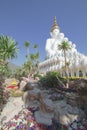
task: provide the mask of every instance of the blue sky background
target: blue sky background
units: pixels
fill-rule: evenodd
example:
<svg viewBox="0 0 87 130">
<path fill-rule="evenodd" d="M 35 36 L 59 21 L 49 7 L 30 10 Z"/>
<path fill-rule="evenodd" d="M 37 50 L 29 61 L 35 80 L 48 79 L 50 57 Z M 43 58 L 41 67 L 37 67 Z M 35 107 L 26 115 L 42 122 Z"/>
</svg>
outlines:
<svg viewBox="0 0 87 130">
<path fill-rule="evenodd" d="M 27 40 L 30 41 L 31 44 L 38 44 L 38 48 L 40 55 L 40 61 L 42 61 L 44 60 L 46 55 L 45 50 L 46 39 L 50 37 L 50 35 L 49 33 L 53 23 L 54 19 L 55 15 L 56 16 L 58 25 L 59 25 L 60 29 L 61 32 L 65 34 L 66 38 L 67 36 L 69 40 L 76 44 L 77 48 L 78 51 L 86 55 L 87 55 L 87 0 L 0 0 L 0 35 L 2 34 L 10 36 L 18 42 L 18 47 L 20 47 L 20 50 L 18 54 L 18 58 L 11 61 L 14 63 L 18 65 L 19 65 L 23 64 L 26 60 L 25 61 L 26 50 L 24 46 L 24 42 Z M 32 53 L 32 51 L 30 48 L 30 52 Z"/>
</svg>

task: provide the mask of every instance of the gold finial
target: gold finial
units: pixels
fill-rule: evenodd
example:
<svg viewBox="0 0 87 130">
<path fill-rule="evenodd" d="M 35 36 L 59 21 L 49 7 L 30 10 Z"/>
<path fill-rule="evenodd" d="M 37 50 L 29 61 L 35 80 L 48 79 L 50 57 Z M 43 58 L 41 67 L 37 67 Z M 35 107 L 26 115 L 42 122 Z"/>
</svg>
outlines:
<svg viewBox="0 0 87 130">
<path fill-rule="evenodd" d="M 51 33 L 54 29 L 56 29 L 60 30 L 56 20 L 56 16 L 55 15 L 53 25 L 51 29 Z"/>
</svg>

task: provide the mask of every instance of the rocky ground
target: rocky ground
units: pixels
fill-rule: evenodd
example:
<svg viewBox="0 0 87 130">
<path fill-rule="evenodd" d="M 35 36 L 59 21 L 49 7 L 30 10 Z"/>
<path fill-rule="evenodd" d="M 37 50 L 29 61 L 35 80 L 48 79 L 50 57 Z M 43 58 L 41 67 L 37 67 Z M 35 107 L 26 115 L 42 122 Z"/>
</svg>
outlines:
<svg viewBox="0 0 87 130">
<path fill-rule="evenodd" d="M 77 107 L 72 107 L 68 104 L 66 104 L 65 100 L 57 100 L 52 102 L 56 103 L 55 104 L 56 109 L 55 110 L 55 118 L 63 124 L 67 124 L 66 125 L 62 125 L 60 128 L 59 124 L 55 124 L 55 127 L 52 128 L 52 130 L 60 130 L 62 128 L 64 130 L 73 130 L 74 127 L 74 130 L 77 130 L 78 126 L 83 129 L 78 129 L 80 130 L 87 130 L 87 122 L 85 119 L 82 123 L 81 121 L 76 122 L 77 116 L 76 114 L 79 113 L 81 114 L 82 111 L 78 111 Z M 23 114 L 25 113 L 21 112 L 22 111 L 23 111 L 23 105 L 24 105 L 21 97 L 11 97 L 6 105 L 3 110 L 0 117 L 1 123 L 5 123 L 10 121 L 10 125 L 12 125 L 14 121 L 15 124 L 14 118 L 16 114 L 19 118 L 20 119 L 16 120 L 17 122 L 15 126 L 15 127 L 11 126 L 13 127 L 9 126 L 13 129 L 8 129 L 11 130 L 15 130 L 16 126 L 21 126 L 17 123 L 21 121 L 19 120 L 23 120 L 22 123 L 26 122 L 24 120 Z M 45 126 L 39 126 L 42 127 L 38 130 L 51 130 L 51 129 L 47 127 L 46 129 Z M 72 125 L 67 127 L 67 125 L 70 121 L 73 122 L 74 120 L 74 123 L 72 123 L 70 124 Z M 46 91 L 47 90 L 42 90 L 45 92 L 45 96 L 47 96 L 48 90 Z M 19 117 L 18 113 L 19 113 L 20 111 L 22 116 L 23 117 Z M 4 130 L 9 130 L 5 127 L 4 127 Z M 33 127 L 31 127 L 32 129 L 33 130 Z M 30 114 L 29 117 L 30 119 Z M 20 130 L 22 129 L 17 129 Z M 25 109 L 24 111 L 26 111 Z M 9 124 L 8 122 L 7 124 Z M 53 99 L 54 101 L 54 98 Z M 28 112 L 27 113 L 28 115 Z M 25 117 L 26 119 L 26 116 Z M 23 124 L 22 125 L 23 127 Z"/>
<path fill-rule="evenodd" d="M 76 90 L 73 88 L 72 88 L 75 92 L 75 93 L 71 92 L 71 90 L 68 91 L 70 92 L 62 92 L 64 93 L 58 92 L 53 91 L 55 90 L 50 89 L 46 90 L 48 89 L 39 88 L 40 90 L 43 94 L 45 98 L 49 98 L 53 102 L 54 106 L 54 119 L 58 124 L 54 125 L 57 126 L 52 129 L 53 130 L 61 130 L 58 128 L 60 123 L 62 125 L 62 129 L 65 130 L 87 130 L 87 123 L 86 116 L 87 116 L 85 112 L 87 111 L 84 112 L 84 110 L 87 110 L 86 108 L 82 110 L 83 109 L 80 109 L 82 105 L 81 102 L 82 104 L 83 99 L 83 95 L 80 94 L 81 97 L 79 97 L 80 101 L 79 104 L 80 102 L 79 107 L 76 101 L 77 97 L 75 96 L 77 95 L 76 92 L 80 91 L 79 92 L 79 93 L 83 91 L 86 91 L 87 85 L 86 86 L 87 82 L 86 80 L 84 85 L 83 81 L 82 79 L 81 83 L 76 82 L 76 83 L 74 84 L 78 86 L 75 86 Z M 1 124 L 6 123 L 4 122 L 9 122 L 10 119 L 14 120 L 13 118 L 16 114 L 17 116 L 19 112 L 23 110 L 23 108 L 24 104 L 21 97 L 10 97 L 9 100 L 3 110 L 0 116 Z M 43 129 L 39 129 L 41 130 L 45 130 L 45 128 Z M 49 127 L 47 130 L 51 130 Z M 7 130 L 9 129 L 5 129 L 3 130 Z M 76 87 L 79 86 L 78 88 Z M 16 129 L 11 129 L 14 130 Z M 85 99 L 86 99 L 87 99 L 86 97 Z M 85 100 L 83 100 L 85 101 L 87 101 Z M 31 129 L 33 130 L 33 128 Z M 9 130 L 11 130 L 10 128 Z M 17 123 L 16 124 L 17 126 Z"/>
</svg>

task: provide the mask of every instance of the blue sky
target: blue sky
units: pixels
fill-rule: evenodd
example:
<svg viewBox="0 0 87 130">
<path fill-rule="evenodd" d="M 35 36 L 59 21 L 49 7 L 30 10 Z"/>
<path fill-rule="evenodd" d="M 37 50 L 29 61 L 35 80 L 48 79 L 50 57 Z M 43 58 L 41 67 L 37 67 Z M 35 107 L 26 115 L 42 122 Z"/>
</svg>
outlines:
<svg viewBox="0 0 87 130">
<path fill-rule="evenodd" d="M 67 36 L 69 40 L 76 44 L 77 48 L 78 51 L 86 55 L 87 55 L 87 0 L 0 0 L 0 35 L 2 35 L 2 34 L 10 36 L 18 42 L 18 47 L 20 47 L 20 50 L 18 54 L 18 58 L 11 61 L 14 63 L 18 65 L 19 65 L 23 64 L 26 60 L 25 61 L 26 50 L 24 46 L 24 42 L 27 40 L 32 44 L 38 44 L 38 48 L 40 55 L 40 61 L 43 61 L 45 58 L 46 54 L 45 49 L 46 39 L 51 37 L 49 33 L 53 23 L 54 19 L 55 15 L 56 16 L 57 22 L 60 28 L 60 31 L 65 34 L 66 38 Z M 30 52 L 32 53 L 32 51 L 30 48 Z"/>
</svg>

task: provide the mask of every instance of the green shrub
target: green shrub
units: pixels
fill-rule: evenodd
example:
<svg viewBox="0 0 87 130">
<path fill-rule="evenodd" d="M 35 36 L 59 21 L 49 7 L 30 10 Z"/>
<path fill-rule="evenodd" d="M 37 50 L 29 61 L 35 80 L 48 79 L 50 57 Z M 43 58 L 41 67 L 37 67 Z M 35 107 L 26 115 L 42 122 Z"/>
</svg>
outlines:
<svg viewBox="0 0 87 130">
<path fill-rule="evenodd" d="M 52 88 L 58 86 L 59 84 L 58 78 L 63 82 L 65 82 L 65 79 L 61 77 L 59 72 L 54 72 L 56 71 L 52 72 L 48 72 L 45 76 L 41 77 L 39 81 L 39 85 L 43 87 L 47 87 Z"/>
</svg>

